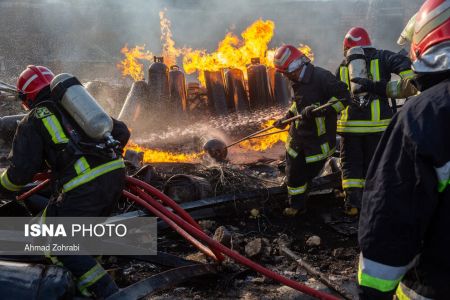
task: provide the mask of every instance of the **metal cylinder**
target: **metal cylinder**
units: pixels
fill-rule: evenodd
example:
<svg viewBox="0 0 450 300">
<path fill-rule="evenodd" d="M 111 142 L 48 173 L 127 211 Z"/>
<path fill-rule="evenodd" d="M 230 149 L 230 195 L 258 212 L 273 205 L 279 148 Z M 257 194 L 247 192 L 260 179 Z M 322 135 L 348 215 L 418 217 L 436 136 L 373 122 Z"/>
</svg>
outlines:
<svg viewBox="0 0 450 300">
<path fill-rule="evenodd" d="M 227 103 L 223 75 L 221 71 L 206 71 L 204 72 L 208 98 L 208 105 L 211 113 L 215 115 L 227 115 L 228 113 Z"/>
<path fill-rule="evenodd" d="M 75 293 L 75 285 L 70 272 L 66 269 L 58 266 L 17 262 L 4 261 L 0 261 L 0 293 L 9 299 L 72 299 Z"/>
<path fill-rule="evenodd" d="M 168 104 L 170 95 L 169 88 L 169 71 L 167 66 L 165 65 L 162 57 L 158 57 L 154 56 L 154 62 L 150 66 L 148 70 L 148 82 L 150 102 L 153 104 L 160 105 L 163 107 Z"/>
<path fill-rule="evenodd" d="M 363 47 L 353 47 L 348 50 L 346 56 L 348 63 L 349 76 L 349 80 L 356 78 L 368 78 L 366 59 Z M 368 93 L 361 93 L 355 94 L 354 91 L 361 86 L 356 83 L 350 82 L 350 86 L 351 90 L 356 96 L 360 97 L 364 97 Z"/>
<path fill-rule="evenodd" d="M 228 101 L 232 105 L 233 111 L 240 112 L 244 112 L 249 110 L 249 104 L 246 89 L 245 91 L 244 77 L 243 72 L 239 69 L 230 69 L 225 73 L 226 85 L 226 90 Z"/>
<path fill-rule="evenodd" d="M 258 59 L 252 59 L 252 64 L 247 68 L 248 80 L 249 100 L 251 109 L 257 109 L 261 108 L 268 107 L 273 104 L 270 93 L 267 74 L 267 70 L 265 66 L 260 64 Z"/>
<path fill-rule="evenodd" d="M 291 93 L 289 80 L 286 78 L 279 72 L 274 68 L 270 67 L 272 68 L 268 68 L 268 76 L 271 95 L 273 100 L 276 105 L 284 106 L 288 106 L 292 97 Z"/>
<path fill-rule="evenodd" d="M 72 81 L 77 79 L 72 74 L 63 73 L 56 76 L 52 81 L 50 85 L 52 92 L 62 95 L 60 101 L 61 105 L 75 121 L 86 134 L 91 138 L 99 140 L 111 137 L 111 133 L 113 128 L 113 122 L 111 118 L 98 103 L 89 93 L 84 86 L 78 83 L 68 84 Z"/>
<path fill-rule="evenodd" d="M 15 115 L 5 116 L 0 118 L 0 144 L 10 144 L 12 141 L 19 123 L 26 115 L 27 114 L 18 114 L 20 115 Z"/>
<path fill-rule="evenodd" d="M 186 87 L 185 76 L 178 66 L 175 65 L 170 67 L 169 76 L 170 103 L 174 110 L 180 112 L 182 111 L 185 112 L 187 111 L 187 91 Z"/>
<path fill-rule="evenodd" d="M 137 81 L 132 84 L 130 91 L 127 96 L 118 118 L 119 120 L 123 121 L 133 128 L 138 124 L 142 122 L 143 124 L 146 120 L 145 116 L 146 110 L 149 106 L 148 99 L 148 84 L 144 81 Z"/>
</svg>

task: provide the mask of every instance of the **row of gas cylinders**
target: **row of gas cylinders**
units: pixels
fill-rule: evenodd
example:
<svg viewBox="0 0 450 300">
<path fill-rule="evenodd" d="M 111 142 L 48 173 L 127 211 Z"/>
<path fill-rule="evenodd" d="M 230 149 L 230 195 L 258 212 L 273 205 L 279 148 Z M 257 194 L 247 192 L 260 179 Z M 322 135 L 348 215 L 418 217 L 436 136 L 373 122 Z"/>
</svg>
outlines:
<svg viewBox="0 0 450 300">
<path fill-rule="evenodd" d="M 288 105 L 291 99 L 291 89 L 287 80 L 273 68 L 269 68 L 259 63 L 259 59 L 252 59 L 252 64 L 247 67 L 248 80 L 244 80 L 244 75 L 241 69 L 232 69 L 217 71 L 205 71 L 205 79 L 207 95 L 207 107 L 211 115 L 225 115 L 235 112 L 243 112 L 265 108 L 277 105 L 284 106 Z M 134 82 L 119 115 L 119 119 L 126 121 L 136 122 L 141 112 L 146 111 L 155 112 L 163 114 L 179 115 L 185 113 L 190 113 L 185 76 L 178 66 L 167 67 L 160 56 L 155 58 L 148 70 L 148 81 L 138 81 Z"/>
<path fill-rule="evenodd" d="M 287 106 L 291 99 L 292 95 L 290 86 L 288 80 L 273 68 L 268 68 L 264 65 L 260 64 L 259 59 L 252 59 L 252 63 L 247 68 L 248 81 L 245 80 L 243 71 L 239 69 L 231 69 L 213 72 L 209 71 L 205 71 L 205 79 L 208 97 L 208 105 L 212 114 L 219 115 L 225 115 L 232 112 L 243 112 L 265 108 L 278 105 L 281 106 Z"/>
</svg>

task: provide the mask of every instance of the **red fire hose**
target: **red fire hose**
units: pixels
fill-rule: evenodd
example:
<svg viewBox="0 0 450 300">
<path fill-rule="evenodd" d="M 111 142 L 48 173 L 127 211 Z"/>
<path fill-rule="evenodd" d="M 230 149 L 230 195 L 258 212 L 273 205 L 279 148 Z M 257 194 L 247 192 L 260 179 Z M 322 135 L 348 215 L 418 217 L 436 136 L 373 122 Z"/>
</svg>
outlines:
<svg viewBox="0 0 450 300">
<path fill-rule="evenodd" d="M 132 177 L 127 176 L 126 180 L 132 188 L 135 187 L 139 187 L 143 189 L 148 193 L 154 197 L 160 200 L 171 208 L 183 219 L 190 224 L 196 228 L 202 230 L 198 223 L 182 208 L 173 200 L 169 197 L 157 189 L 147 183 Z M 224 260 L 224 256 L 220 252 L 213 248 L 212 247 L 212 251 L 216 257 L 215 259 L 220 262 Z"/>
<path fill-rule="evenodd" d="M 219 243 L 211 238 L 201 230 L 199 226 L 186 211 L 185 211 L 173 200 L 152 186 L 135 178 L 127 177 L 127 181 L 131 189 L 140 196 L 136 195 L 124 190 L 123 195 L 140 205 L 165 222 L 172 228 L 200 250 L 207 255 L 214 258 L 223 258 L 222 253 L 228 256 L 237 262 L 287 286 L 309 295 L 318 299 L 331 300 L 337 300 L 339 298 L 324 292 L 319 291 L 287 278 L 260 265 Z M 40 177 L 43 182 L 34 188 L 18 197 L 17 199 L 24 200 L 47 185 L 49 181 L 49 175 Z M 169 210 L 163 205 L 153 198 L 152 196 L 159 199 L 164 203 L 174 210 L 177 214 Z M 202 241 L 209 246 L 211 250 L 197 240 Z"/>
<path fill-rule="evenodd" d="M 139 202 L 145 208 L 155 215 L 163 220 L 170 226 L 173 228 L 179 223 L 182 228 L 195 237 L 204 242 L 211 247 L 219 250 L 237 262 L 254 270 L 268 277 L 281 283 L 318 299 L 331 300 L 337 300 L 338 298 L 329 294 L 316 290 L 295 281 L 287 278 L 260 265 L 232 250 L 212 239 L 202 231 L 196 228 L 170 211 L 157 201 L 150 196 L 141 191 L 139 195 L 143 197 L 146 202 L 145 205 L 138 199 L 142 199 L 135 195 L 129 195 L 133 201 Z"/>
</svg>

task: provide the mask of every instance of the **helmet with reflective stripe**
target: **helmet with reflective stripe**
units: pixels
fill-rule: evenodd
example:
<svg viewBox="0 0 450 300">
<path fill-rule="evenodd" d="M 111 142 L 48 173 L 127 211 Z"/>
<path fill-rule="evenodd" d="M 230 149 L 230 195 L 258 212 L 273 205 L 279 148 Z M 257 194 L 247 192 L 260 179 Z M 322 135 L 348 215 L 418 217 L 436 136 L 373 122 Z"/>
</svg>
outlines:
<svg viewBox="0 0 450 300">
<path fill-rule="evenodd" d="M 343 48 L 344 52 L 351 48 L 359 46 L 360 47 L 371 47 L 372 45 L 368 32 L 363 28 L 359 27 L 352 27 L 347 33 L 344 38 L 343 44 Z"/>
<path fill-rule="evenodd" d="M 410 55 L 413 62 L 413 70 L 418 73 L 439 72 L 450 69 L 450 1 L 440 0 L 427 0 L 417 12 L 412 39 Z"/>
<path fill-rule="evenodd" d="M 54 77 L 54 75 L 48 68 L 43 66 L 39 66 L 29 65 L 20 75 L 17 81 L 16 85 L 18 90 L 21 94 L 21 99 L 23 103 L 27 108 L 31 107 L 36 99 L 37 95 L 45 88 L 49 86 L 51 82 Z"/>
<path fill-rule="evenodd" d="M 306 57 L 305 54 L 295 47 L 291 45 L 283 45 L 276 50 L 274 57 L 274 65 L 277 70 L 282 73 L 289 73 L 294 71 L 301 67 L 305 63 L 310 62 L 309 58 Z"/>
</svg>

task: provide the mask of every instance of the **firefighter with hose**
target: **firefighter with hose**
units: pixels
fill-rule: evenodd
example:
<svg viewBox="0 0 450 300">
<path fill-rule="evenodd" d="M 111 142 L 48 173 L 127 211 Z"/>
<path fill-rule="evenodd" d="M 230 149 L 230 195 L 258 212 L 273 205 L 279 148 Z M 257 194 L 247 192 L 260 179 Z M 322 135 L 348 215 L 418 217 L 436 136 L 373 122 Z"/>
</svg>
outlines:
<svg viewBox="0 0 450 300">
<path fill-rule="evenodd" d="M 398 299 L 450 299 L 450 236 L 448 231 L 450 227 L 450 133 L 448 124 L 450 119 L 450 2 L 442 0 L 426 0 L 417 13 L 412 36 L 410 55 L 415 76 L 414 82 L 421 94 L 408 100 L 399 113 L 395 115 L 383 135 L 367 173 L 359 224 L 359 242 L 361 250 L 358 277 L 361 299 L 391 299 L 394 293 Z"/>
<path fill-rule="evenodd" d="M 368 167 L 383 132 L 387 127 L 393 114 L 388 102 L 388 98 L 401 98 L 405 96 L 408 81 L 414 76 L 411 67 L 411 63 L 408 57 L 385 50 L 378 50 L 373 47 L 369 36 L 366 30 L 360 27 L 355 27 L 350 29 L 344 38 L 343 47 L 345 58 L 338 69 L 336 77 L 347 84 L 352 93 L 354 98 L 359 99 L 342 111 L 337 127 L 337 131 L 341 136 L 342 186 L 345 193 L 345 214 L 357 217 L 361 205 L 362 193 L 365 183 L 365 178 Z M 391 81 L 391 73 L 397 74 L 403 79 L 398 81 Z"/>
<path fill-rule="evenodd" d="M 311 180 L 318 175 L 324 165 L 327 158 L 335 153 L 336 137 L 336 125 L 337 113 L 344 109 L 348 102 L 352 100 L 346 85 L 334 77 L 332 73 L 322 68 L 313 65 L 303 53 L 295 47 L 290 45 L 285 45 L 277 49 L 274 58 L 274 64 L 277 70 L 289 79 L 295 94 L 293 104 L 286 115 L 274 123 L 275 127 L 282 129 L 289 125 L 282 122 L 299 114 L 303 117 L 290 124 L 289 136 L 286 145 L 286 170 L 288 195 L 290 206 L 283 212 L 289 216 L 299 215 L 305 211 L 309 188 Z M 317 107 L 327 103 L 331 105 L 318 111 Z"/>
<path fill-rule="evenodd" d="M 76 78 L 68 74 L 54 75 L 47 67 L 30 65 L 20 75 L 17 82 L 17 89 L 23 106 L 30 111 L 17 128 L 10 155 L 10 166 L 0 175 L 0 194 L 13 196 L 30 182 L 35 174 L 49 168 L 52 174 L 52 195 L 47 206 L 42 207 L 42 221 L 46 217 L 96 217 L 109 216 L 121 194 L 124 185 L 125 173 L 122 151 L 131 134 L 124 123 L 111 119 L 87 92 Z M 50 254 L 48 258 L 54 263 L 61 264 L 72 272 L 77 280 L 77 286 L 81 294 L 97 298 L 104 298 L 118 291 L 117 285 L 98 262 L 92 256 L 61 256 L 55 257 Z"/>
</svg>

